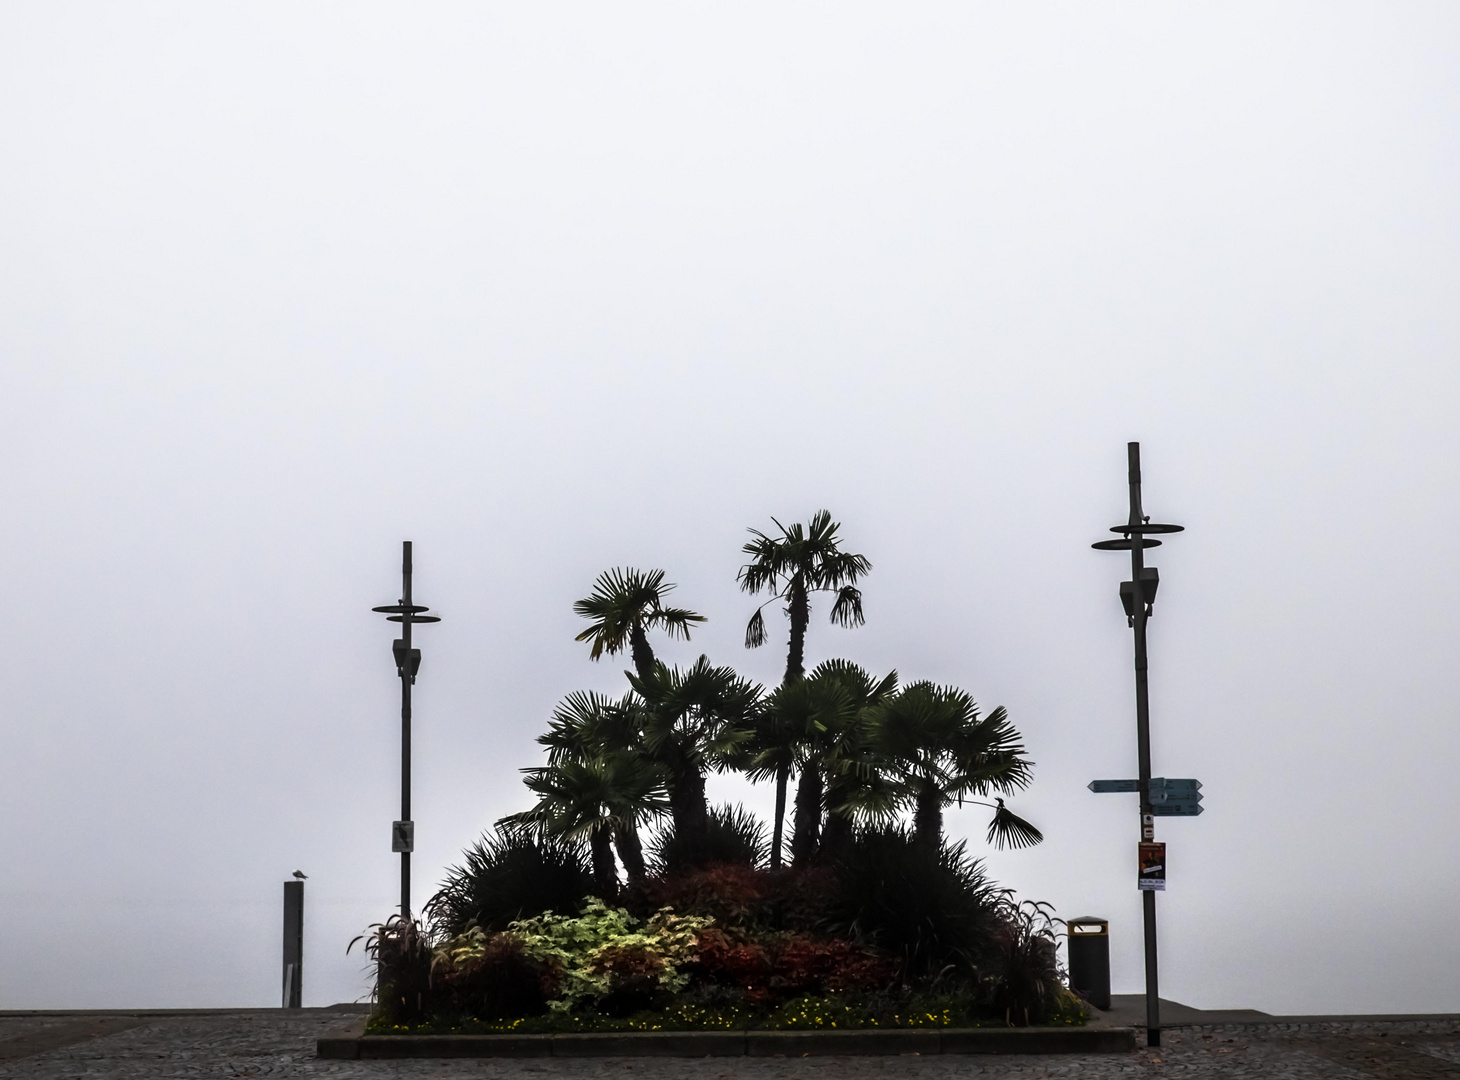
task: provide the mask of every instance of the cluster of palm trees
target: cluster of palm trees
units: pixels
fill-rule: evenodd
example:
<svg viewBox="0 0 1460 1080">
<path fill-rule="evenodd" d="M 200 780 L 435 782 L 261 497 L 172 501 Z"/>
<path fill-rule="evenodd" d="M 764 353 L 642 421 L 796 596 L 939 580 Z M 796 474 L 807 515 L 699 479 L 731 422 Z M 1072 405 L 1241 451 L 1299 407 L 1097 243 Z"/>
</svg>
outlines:
<svg viewBox="0 0 1460 1080">
<path fill-rule="evenodd" d="M 526 785 L 539 799 L 531 809 L 502 819 L 503 827 L 587 842 L 597 885 L 608 894 L 618 886 L 616 854 L 631 888 L 642 883 L 647 871 L 640 830 L 667 815 L 679 858 L 691 864 L 703 861 L 711 825 L 705 782 L 710 771 L 741 771 L 754 781 L 774 781 L 776 797 L 770 849 L 771 869 L 782 866 L 787 795 L 794 776 L 796 784 L 789 854 L 795 866 L 838 857 L 859 824 L 892 824 L 910 815 L 915 842 L 935 858 L 942 843 L 944 808 L 969 801 L 993 809 L 987 839 L 998 846 L 1026 847 L 1043 839 L 1037 828 L 1008 810 L 1002 797 L 1029 784 L 1032 764 L 1002 706 L 983 716 L 967 692 L 922 681 L 901 686 L 895 672 L 879 678 L 846 660 L 829 660 L 805 673 L 804 652 L 813 594 L 834 593 L 830 621 L 850 628 L 864 621 L 859 581 L 872 567 L 864 556 L 843 551 L 837 524 L 824 509 L 806 524 L 776 525 L 773 535 L 752 529 L 738 581 L 745 592 L 770 595 L 749 619 L 746 647 L 767 642 L 764 607 L 780 600 L 791 623 L 783 682 L 770 691 L 703 657 L 685 670 L 657 660 L 648 637 L 653 631 L 689 640 L 691 628 L 706 617 L 664 603 L 673 586 L 661 570 L 614 569 L 599 576 L 591 595 L 573 606 L 590 624 L 576 639 L 590 643 L 592 658 L 629 652 L 628 691 L 617 699 L 587 691 L 571 693 L 558 705 L 540 742 L 548 749 L 547 765 L 524 770 Z"/>
</svg>

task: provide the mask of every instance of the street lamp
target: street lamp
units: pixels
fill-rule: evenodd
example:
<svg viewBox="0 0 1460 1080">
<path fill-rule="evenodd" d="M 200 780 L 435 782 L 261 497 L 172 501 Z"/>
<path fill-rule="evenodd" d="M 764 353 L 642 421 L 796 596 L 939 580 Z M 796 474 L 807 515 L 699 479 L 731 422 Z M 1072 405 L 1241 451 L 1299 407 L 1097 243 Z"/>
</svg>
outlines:
<svg viewBox="0 0 1460 1080">
<path fill-rule="evenodd" d="M 1140 447 L 1138 442 L 1128 443 L 1129 516 L 1127 523 L 1112 527 L 1110 531 L 1123 534 L 1121 538 L 1093 543 L 1095 550 L 1128 550 L 1131 556 L 1132 580 L 1120 584 L 1120 595 L 1130 625 L 1134 630 L 1134 640 L 1139 777 L 1137 786 L 1143 841 L 1154 842 L 1154 814 L 1152 805 L 1146 624 L 1152 614 L 1159 578 L 1156 568 L 1144 566 L 1144 550 L 1162 544 L 1152 535 L 1183 532 L 1184 526 L 1153 523 L 1143 512 L 1141 497 Z M 1148 1046 L 1160 1046 L 1155 890 L 1147 888 L 1142 891 L 1143 902 Z M 1131 790 L 1114 788 L 1091 787 L 1095 790 Z"/>
<path fill-rule="evenodd" d="M 410 918 L 410 859 L 414 844 L 414 824 L 411 818 L 411 690 L 420 666 L 421 651 L 412 647 L 412 625 L 439 622 L 439 617 L 422 614 L 430 609 L 412 603 L 412 541 L 404 541 L 402 549 L 402 596 L 398 604 L 375 607 L 373 611 L 387 614 L 387 621 L 402 623 L 402 638 L 394 640 L 392 648 L 398 675 L 401 680 L 401 719 L 402 723 L 401 776 L 401 818 L 393 823 L 392 850 L 401 854 L 401 891 L 400 910 L 402 921 Z"/>
</svg>

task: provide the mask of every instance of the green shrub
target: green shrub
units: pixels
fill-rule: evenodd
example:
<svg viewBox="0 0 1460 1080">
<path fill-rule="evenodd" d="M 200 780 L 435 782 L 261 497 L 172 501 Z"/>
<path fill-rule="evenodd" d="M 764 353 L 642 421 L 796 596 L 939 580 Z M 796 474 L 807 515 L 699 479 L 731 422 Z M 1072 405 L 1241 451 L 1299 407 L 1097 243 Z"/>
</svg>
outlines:
<svg viewBox="0 0 1460 1080">
<path fill-rule="evenodd" d="M 826 912 L 827 930 L 872 945 L 900 957 L 904 982 L 924 985 L 942 977 L 973 978 L 992 945 L 994 932 L 1000 928 L 997 890 L 987 881 L 980 862 L 969 858 L 962 843 L 942 845 L 936 857 L 930 857 L 909 832 L 896 828 L 858 830 L 835 865 L 837 886 L 830 896 Z"/>
<path fill-rule="evenodd" d="M 655 836 L 650 849 L 651 870 L 657 877 L 690 868 L 729 864 L 742 865 L 754 868 L 765 865 L 769 855 L 769 843 L 765 825 L 739 803 L 709 807 L 707 815 L 707 832 L 697 854 L 693 856 L 669 826 Z"/>
<path fill-rule="evenodd" d="M 465 852 L 463 865 L 449 869 L 440 891 L 426 904 L 425 912 L 434 933 L 444 937 L 459 935 L 473 924 L 488 932 L 504 930 L 511 922 L 548 912 L 577 913 L 584 897 L 593 892 L 593 878 L 581 845 L 559 840 L 544 839 L 513 831 L 502 831 L 484 836 Z"/>
</svg>

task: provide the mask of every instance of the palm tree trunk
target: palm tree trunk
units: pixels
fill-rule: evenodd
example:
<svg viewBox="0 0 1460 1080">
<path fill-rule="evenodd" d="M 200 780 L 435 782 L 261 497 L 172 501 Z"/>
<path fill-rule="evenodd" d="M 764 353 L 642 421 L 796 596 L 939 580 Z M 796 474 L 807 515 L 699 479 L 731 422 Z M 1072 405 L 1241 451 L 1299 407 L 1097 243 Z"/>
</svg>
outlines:
<svg viewBox="0 0 1460 1080">
<path fill-rule="evenodd" d="M 772 840 L 770 856 L 770 869 L 779 870 L 782 864 L 782 851 L 784 840 L 784 823 L 789 775 L 789 765 L 784 765 L 777 769 L 776 780 L 776 790 Z"/>
<path fill-rule="evenodd" d="M 796 795 L 792 848 L 793 866 L 805 866 L 816 856 L 820 839 L 823 793 L 823 780 L 818 762 L 810 761 L 802 769 Z"/>
<path fill-rule="evenodd" d="M 933 784 L 921 788 L 917 793 L 914 815 L 914 828 L 915 842 L 918 847 L 934 855 L 940 850 L 942 837 L 942 802 L 940 794 Z"/>
<path fill-rule="evenodd" d="M 636 672 L 641 680 L 651 679 L 655 664 L 655 657 L 652 649 L 648 642 L 642 623 L 636 619 L 631 628 L 630 637 L 631 656 Z"/>
<path fill-rule="evenodd" d="M 804 646 L 806 630 L 809 622 L 809 604 L 802 576 L 798 573 L 791 581 L 788 602 L 790 625 L 787 665 L 783 683 L 788 684 L 802 678 L 804 674 Z"/>
<path fill-rule="evenodd" d="M 682 761 L 671 762 L 671 786 L 669 797 L 672 821 L 682 857 L 691 865 L 696 865 L 702 857 L 708 829 L 708 810 L 705 789 L 705 778 L 694 766 Z"/>
<path fill-rule="evenodd" d="M 853 823 L 851 818 L 845 815 L 828 811 L 821 839 L 821 854 L 824 859 L 836 860 L 845 856 L 851 846 L 853 835 Z"/>
<path fill-rule="evenodd" d="M 620 860 L 624 867 L 628 883 L 632 887 L 636 888 L 642 885 L 646 877 L 646 867 L 640 839 L 634 824 L 619 825 L 614 832 L 614 840 Z"/>
<path fill-rule="evenodd" d="M 615 895 L 618 887 L 617 872 L 611 842 L 611 829 L 607 824 L 601 824 L 593 829 L 590 835 L 590 850 L 595 886 L 600 896 L 606 899 Z"/>
<path fill-rule="evenodd" d="M 792 845 L 792 865 L 803 866 L 815 855 L 819 839 L 821 817 L 822 779 L 818 763 L 812 760 L 802 769 L 796 793 Z M 804 678 L 804 642 L 809 619 L 809 606 L 802 576 L 798 573 L 791 581 L 788 603 L 790 619 L 787 665 L 782 685 L 787 685 Z M 788 781 L 788 775 L 784 773 L 777 777 L 778 827 L 784 810 L 783 775 Z M 772 859 L 779 859 L 778 845 Z"/>
</svg>

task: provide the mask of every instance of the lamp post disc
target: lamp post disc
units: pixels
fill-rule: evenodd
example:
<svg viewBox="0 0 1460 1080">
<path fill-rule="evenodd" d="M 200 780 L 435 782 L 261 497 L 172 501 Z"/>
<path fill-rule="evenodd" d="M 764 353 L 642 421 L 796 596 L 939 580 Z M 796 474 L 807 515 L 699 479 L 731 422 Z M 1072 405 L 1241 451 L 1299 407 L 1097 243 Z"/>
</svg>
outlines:
<svg viewBox="0 0 1460 1080">
<path fill-rule="evenodd" d="M 1115 551 L 1130 550 L 1136 542 L 1129 538 L 1122 538 L 1093 543 L 1091 547 L 1098 550 Z M 1153 539 L 1142 538 L 1139 545 L 1143 548 L 1149 548 L 1161 546 L 1161 541 Z"/>
<path fill-rule="evenodd" d="M 410 615 L 409 620 L 412 624 L 433 623 L 441 621 L 440 617 L 427 615 Z M 403 623 L 407 620 L 407 616 L 403 615 L 391 615 L 387 617 L 387 621 Z"/>
<path fill-rule="evenodd" d="M 1109 531 L 1116 533 L 1131 534 L 1158 534 L 1175 533 L 1184 531 L 1184 526 L 1160 523 L 1145 522 L 1134 526 L 1128 524 L 1111 527 Z"/>
<path fill-rule="evenodd" d="M 382 613 L 417 613 L 429 610 L 427 606 L 397 604 L 391 605 L 372 607 L 371 611 Z"/>
</svg>

